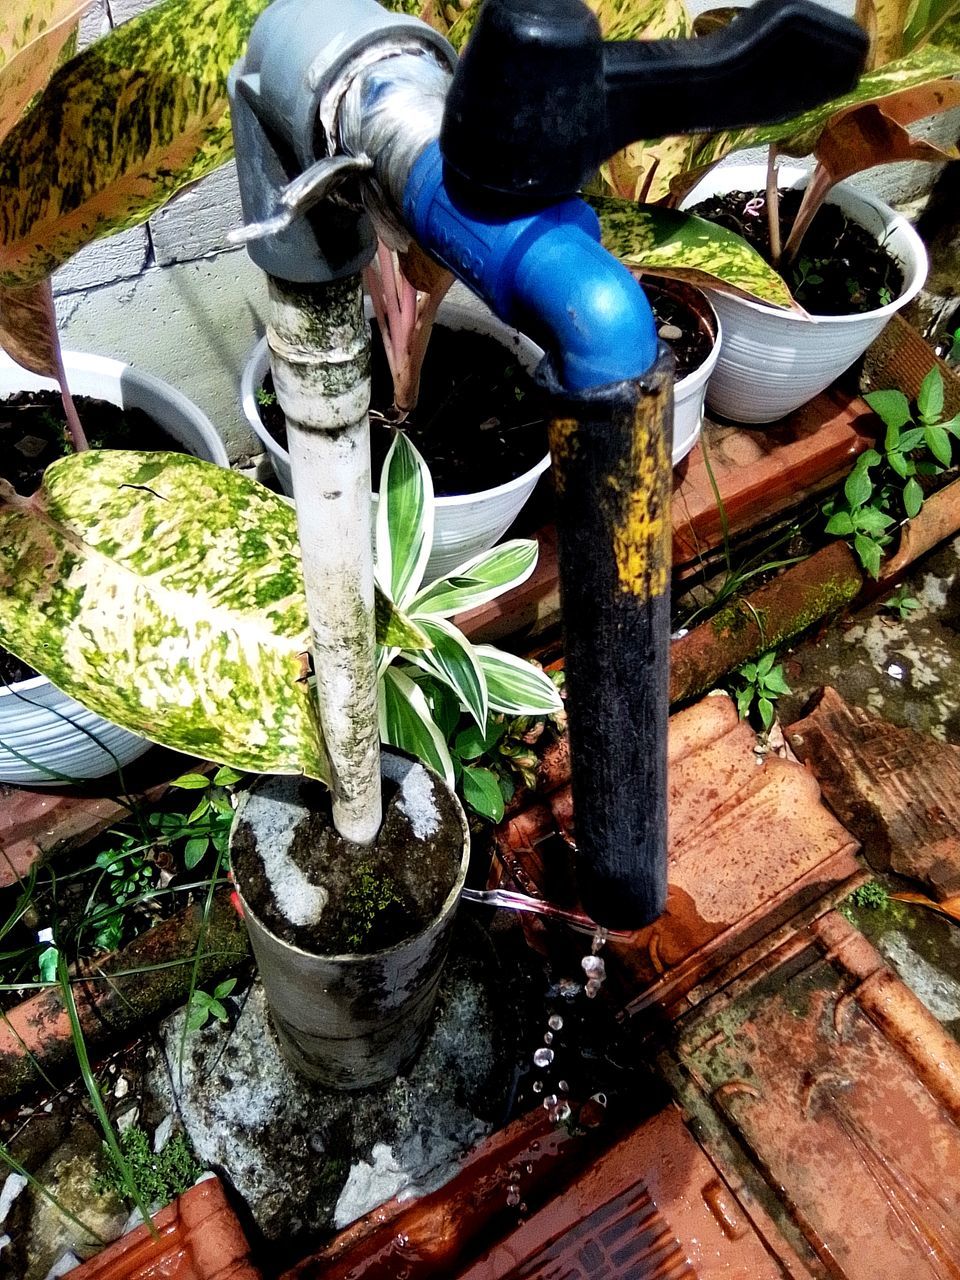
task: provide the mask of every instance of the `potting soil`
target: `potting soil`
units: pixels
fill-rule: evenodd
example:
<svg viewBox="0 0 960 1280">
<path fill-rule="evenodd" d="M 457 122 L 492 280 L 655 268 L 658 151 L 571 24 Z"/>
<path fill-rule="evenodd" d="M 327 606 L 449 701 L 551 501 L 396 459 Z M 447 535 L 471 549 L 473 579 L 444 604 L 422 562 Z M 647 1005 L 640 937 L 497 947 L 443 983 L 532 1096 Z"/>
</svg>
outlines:
<svg viewBox="0 0 960 1280">
<path fill-rule="evenodd" d="M 384 782 L 384 818 L 377 840 L 368 848 L 345 841 L 333 827 L 329 792 L 321 784 L 294 778 L 275 778 L 262 783 L 243 811 L 232 840 L 234 872 L 243 896 L 258 917 L 281 939 L 318 954 L 365 954 L 392 946 L 414 935 L 438 914 L 455 880 L 461 861 L 463 835 L 459 813 L 450 793 L 420 766 L 415 764 L 402 785 Z"/>
</svg>

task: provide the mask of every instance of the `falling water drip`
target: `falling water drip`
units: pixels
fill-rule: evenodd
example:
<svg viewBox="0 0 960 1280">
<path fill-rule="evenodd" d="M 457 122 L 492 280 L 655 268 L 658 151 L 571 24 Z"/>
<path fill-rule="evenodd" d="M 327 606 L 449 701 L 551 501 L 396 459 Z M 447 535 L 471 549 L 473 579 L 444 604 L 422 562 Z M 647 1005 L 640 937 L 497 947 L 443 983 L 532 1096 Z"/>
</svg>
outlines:
<svg viewBox="0 0 960 1280">
<path fill-rule="evenodd" d="M 542 1092 L 544 1088 L 543 1081 L 539 1080 L 535 1080 L 532 1085 L 533 1092 L 538 1094 Z"/>
<path fill-rule="evenodd" d="M 546 1068 L 553 1062 L 555 1054 L 553 1050 L 549 1048 L 539 1048 L 534 1053 L 533 1057 L 534 1065 L 540 1068 Z"/>
<path fill-rule="evenodd" d="M 509 1207 L 517 1207 L 520 1203 L 521 1197 L 519 1189 L 516 1185 L 512 1184 L 508 1188 L 506 1196 L 506 1202 Z"/>
<path fill-rule="evenodd" d="M 548 1094 L 543 1100 L 543 1107 L 546 1109 L 551 1110 L 557 1106 L 559 1102 L 559 1097 L 555 1094 Z"/>
<path fill-rule="evenodd" d="M 563 1019 L 560 1015 L 554 1014 L 548 1018 L 548 1027 L 553 1031 L 560 1031 L 563 1027 Z"/>
<path fill-rule="evenodd" d="M 568 1082 L 563 1079 L 558 1081 L 557 1089 L 562 1093 L 569 1093 L 570 1088 Z"/>
<path fill-rule="evenodd" d="M 547 1031 L 544 1036 L 543 1040 L 545 1045 L 551 1045 L 553 1041 L 553 1034 L 549 1031 Z"/>
<path fill-rule="evenodd" d="M 607 929 L 602 926 L 598 926 L 591 942 L 591 950 L 594 955 L 598 954 L 608 940 L 609 935 Z"/>
<path fill-rule="evenodd" d="M 570 979 L 561 979 L 559 986 L 560 993 L 562 997 L 568 1000 L 573 1000 L 581 992 L 582 988 L 580 984 Z"/>
</svg>

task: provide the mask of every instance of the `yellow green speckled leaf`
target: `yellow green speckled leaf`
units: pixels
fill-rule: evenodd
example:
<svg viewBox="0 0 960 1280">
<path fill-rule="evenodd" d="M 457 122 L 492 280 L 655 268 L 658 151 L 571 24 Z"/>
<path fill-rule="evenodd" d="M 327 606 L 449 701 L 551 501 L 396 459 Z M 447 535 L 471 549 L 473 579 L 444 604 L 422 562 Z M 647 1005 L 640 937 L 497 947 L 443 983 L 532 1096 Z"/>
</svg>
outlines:
<svg viewBox="0 0 960 1280">
<path fill-rule="evenodd" d="M 929 43 L 956 50 L 960 45 L 960 0 L 913 0 L 904 38 L 904 48 L 910 49 L 918 45 Z"/>
<path fill-rule="evenodd" d="M 90 240 L 138 224 L 185 185 L 192 183 L 229 158 L 232 149 L 226 88 L 227 71 L 243 52 L 251 26 L 268 0 L 169 0 L 112 31 L 58 70 L 40 98 L 0 146 L 0 282 L 13 285 L 33 282 L 48 274 Z"/>
<path fill-rule="evenodd" d="M 0 346 L 23 367 L 42 376 L 58 378 L 58 366 L 56 318 L 51 283 L 48 278 L 38 283 L 17 288 L 10 288 L 0 284 Z"/>
<path fill-rule="evenodd" d="M 775 306 L 787 308 L 795 305 L 784 281 L 747 243 L 734 233 L 698 217 L 669 209 L 641 207 L 624 200 L 591 197 L 589 201 L 600 217 L 603 245 L 628 266 L 646 272 L 688 280 L 693 283 L 734 293 Z"/>
<path fill-rule="evenodd" d="M 0 139 L 5 135 L 31 100 L 46 84 L 76 28 L 77 21 L 93 0 L 4 0 L 0 10 Z"/>
<path fill-rule="evenodd" d="M 690 32 L 690 20 L 682 0 L 585 0 L 589 7 L 598 18 L 604 38 L 608 40 L 681 38 Z"/>
<path fill-rule="evenodd" d="M 37 498 L 0 506 L 0 642 L 69 694 L 108 719 L 164 745 L 254 772 L 303 773 L 324 779 L 328 773 L 305 672 L 309 636 L 294 512 L 282 499 L 236 473 L 185 455 L 95 451 L 64 457 L 49 467 Z"/>
<path fill-rule="evenodd" d="M 33 501 L 0 496 L 0 642 L 70 695 L 108 719 L 164 745 L 254 772 L 301 773 L 325 779 L 328 768 L 317 727 L 314 698 L 306 682 L 309 631 L 294 510 L 281 498 L 239 474 L 181 454 L 93 451 L 60 459 L 46 471 L 42 490 Z M 413 649 L 431 647 L 430 637 L 379 593 L 376 602 L 378 642 Z"/>
<path fill-rule="evenodd" d="M 852 92 L 783 123 L 720 133 L 708 140 L 695 154 L 691 167 L 701 173 L 729 153 L 747 148 L 764 147 L 776 142 L 780 151 L 788 155 L 803 156 L 814 151 L 821 132 L 829 120 L 840 110 L 857 104 L 882 100 L 890 95 L 960 73 L 960 57 L 947 50 L 928 46 L 914 50 L 903 58 L 864 75 Z"/>
</svg>

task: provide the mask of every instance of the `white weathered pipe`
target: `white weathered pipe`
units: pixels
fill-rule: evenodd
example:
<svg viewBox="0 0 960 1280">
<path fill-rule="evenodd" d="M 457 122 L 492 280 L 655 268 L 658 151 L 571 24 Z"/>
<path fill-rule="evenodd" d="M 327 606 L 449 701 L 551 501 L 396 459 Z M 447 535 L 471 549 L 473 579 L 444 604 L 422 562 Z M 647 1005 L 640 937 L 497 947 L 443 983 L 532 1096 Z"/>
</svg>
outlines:
<svg viewBox="0 0 960 1280">
<path fill-rule="evenodd" d="M 314 656 L 319 717 L 332 770 L 333 820 L 342 837 L 363 845 L 373 842 L 382 818 L 375 648 L 373 552 L 369 430 L 369 333 L 363 310 L 360 276 L 324 285 L 298 285 L 270 278 L 271 316 L 267 331 L 276 396 L 285 415 Z"/>
</svg>

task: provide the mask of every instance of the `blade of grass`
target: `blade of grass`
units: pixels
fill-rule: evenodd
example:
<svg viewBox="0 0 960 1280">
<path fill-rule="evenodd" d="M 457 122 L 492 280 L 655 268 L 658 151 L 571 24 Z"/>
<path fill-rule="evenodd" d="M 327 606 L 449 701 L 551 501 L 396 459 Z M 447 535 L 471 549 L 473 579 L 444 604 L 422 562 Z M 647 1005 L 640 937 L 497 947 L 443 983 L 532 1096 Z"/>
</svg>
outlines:
<svg viewBox="0 0 960 1280">
<path fill-rule="evenodd" d="M 58 958 L 58 979 L 62 996 L 70 1023 L 74 1048 L 83 1081 L 93 1109 L 101 1126 L 108 1150 L 121 1177 L 125 1189 L 135 1204 L 154 1238 L 159 1238 L 159 1233 L 150 1216 L 150 1207 L 145 1202 L 132 1174 L 131 1168 L 122 1151 L 102 1098 L 99 1087 L 92 1071 L 72 989 L 69 971 L 64 953 L 60 951 Z"/>
</svg>

